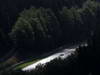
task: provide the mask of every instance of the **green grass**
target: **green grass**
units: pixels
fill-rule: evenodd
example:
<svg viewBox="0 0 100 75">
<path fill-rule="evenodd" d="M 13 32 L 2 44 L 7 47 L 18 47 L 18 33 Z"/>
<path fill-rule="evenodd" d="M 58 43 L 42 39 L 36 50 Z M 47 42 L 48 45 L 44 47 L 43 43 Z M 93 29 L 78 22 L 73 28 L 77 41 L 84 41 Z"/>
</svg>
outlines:
<svg viewBox="0 0 100 75">
<path fill-rule="evenodd" d="M 18 70 L 23 68 L 36 62 L 40 60 L 38 59 L 36 60 L 31 61 L 21 64 L 18 65 L 13 69 Z"/>
</svg>

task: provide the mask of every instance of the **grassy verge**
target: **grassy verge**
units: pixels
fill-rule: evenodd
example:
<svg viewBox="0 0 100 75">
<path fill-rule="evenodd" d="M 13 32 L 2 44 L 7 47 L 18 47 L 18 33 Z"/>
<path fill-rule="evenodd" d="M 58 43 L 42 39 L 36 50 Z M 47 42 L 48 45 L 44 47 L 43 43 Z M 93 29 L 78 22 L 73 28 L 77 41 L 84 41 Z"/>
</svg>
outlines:
<svg viewBox="0 0 100 75">
<path fill-rule="evenodd" d="M 27 62 L 17 65 L 14 69 L 17 70 L 21 69 L 25 67 L 34 63 L 40 60 L 41 59 L 37 59 L 35 60 L 34 60 Z"/>
</svg>

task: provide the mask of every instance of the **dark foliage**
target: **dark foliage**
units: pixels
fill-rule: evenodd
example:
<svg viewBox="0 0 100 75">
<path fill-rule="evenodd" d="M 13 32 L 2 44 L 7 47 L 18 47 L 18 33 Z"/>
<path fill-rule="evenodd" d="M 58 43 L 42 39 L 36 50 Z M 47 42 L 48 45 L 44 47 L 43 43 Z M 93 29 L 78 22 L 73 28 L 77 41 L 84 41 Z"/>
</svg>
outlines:
<svg viewBox="0 0 100 75">
<path fill-rule="evenodd" d="M 59 47 L 60 46 L 70 43 L 76 43 L 88 40 L 88 47 L 80 47 L 76 50 L 78 50 L 77 57 L 72 55 L 68 59 L 61 61 L 61 59 L 52 61 L 52 62 L 46 64 L 46 66 L 42 68 L 42 66 L 37 67 L 37 69 L 32 72 L 28 73 L 19 71 L 13 72 L 14 71 L 9 72 L 5 72 L 5 70 L 0 71 L 1 75 L 11 75 L 11 73 L 17 75 L 29 75 L 33 74 L 40 75 L 58 74 L 63 75 L 67 74 L 72 75 L 87 75 L 90 73 L 94 74 L 92 75 L 97 75 L 97 72 L 99 74 L 100 60 L 99 62 L 100 54 L 99 48 L 100 46 L 100 20 L 100 4 L 98 0 L 50 0 L 51 1 L 43 0 L 28 0 L 27 2 L 24 0 L 19 0 L 21 1 L 15 0 L 4 0 L 0 2 L 0 51 L 0 57 L 7 56 L 3 58 L 3 59 L 0 59 L 0 61 L 4 61 L 4 60 L 12 55 L 16 52 L 18 53 L 17 57 L 18 57 L 22 60 L 27 59 L 30 57 L 38 55 L 45 52 L 49 52 Z M 20 14 L 20 15 L 17 14 L 21 13 Z"/>
<path fill-rule="evenodd" d="M 48 1 L 44 0 L 31 0 L 27 1 L 27 2 L 23 0 L 19 1 L 15 1 L 11 0 L 12 1 L 7 0 L 5 1 L 1 1 L 0 8 L 1 19 L 0 24 L 1 22 L 0 27 L 2 29 L 0 32 L 1 34 L 0 38 L 1 38 L 0 44 L 2 53 L 0 54 L 1 56 L 5 56 L 7 52 L 18 52 L 19 56 L 25 56 L 27 57 L 22 57 L 22 59 L 25 58 L 29 57 L 34 55 L 34 56 L 38 54 L 38 55 L 45 52 L 48 52 L 59 47 L 60 46 L 70 43 L 76 43 L 84 41 L 90 38 L 93 31 L 94 33 L 96 29 L 94 28 L 98 28 L 99 22 L 99 17 L 100 3 L 95 1 L 96 0 L 74 0 L 76 1 L 70 0 L 52 0 Z M 20 15 L 17 14 L 21 13 L 20 14 Z M 31 7 L 32 6 L 34 7 Z M 20 55 L 21 54 L 23 55 Z"/>
</svg>

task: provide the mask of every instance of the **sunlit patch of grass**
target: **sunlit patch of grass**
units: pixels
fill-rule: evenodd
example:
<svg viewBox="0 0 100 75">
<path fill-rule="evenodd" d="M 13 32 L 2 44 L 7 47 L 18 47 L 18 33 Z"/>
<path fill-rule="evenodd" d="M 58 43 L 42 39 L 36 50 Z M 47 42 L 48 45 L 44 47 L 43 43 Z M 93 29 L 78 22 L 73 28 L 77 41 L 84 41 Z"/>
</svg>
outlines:
<svg viewBox="0 0 100 75">
<path fill-rule="evenodd" d="M 18 70 L 23 68 L 36 62 L 40 60 L 38 59 L 36 60 L 31 61 L 21 64 L 18 65 L 13 69 Z"/>
</svg>

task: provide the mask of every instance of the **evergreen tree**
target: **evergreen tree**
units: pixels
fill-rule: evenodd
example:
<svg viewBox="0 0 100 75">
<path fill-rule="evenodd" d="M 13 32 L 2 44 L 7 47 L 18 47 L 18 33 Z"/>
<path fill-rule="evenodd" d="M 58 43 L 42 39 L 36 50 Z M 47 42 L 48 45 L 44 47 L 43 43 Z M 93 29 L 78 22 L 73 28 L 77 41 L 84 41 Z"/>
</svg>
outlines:
<svg viewBox="0 0 100 75">
<path fill-rule="evenodd" d="M 35 33 L 36 25 L 35 27 L 37 18 L 36 15 L 36 9 L 34 8 L 29 9 L 31 10 L 24 10 L 20 15 L 20 16 L 14 26 L 11 33 L 10 32 L 10 36 L 13 40 L 14 44 L 13 48 L 14 46 L 15 48 L 16 49 L 22 53 L 23 53 L 24 50 L 27 52 L 25 53 L 30 52 L 34 47 L 35 40 L 34 42 L 35 38 L 35 35 L 36 31 Z M 28 51 L 29 49 L 30 51 Z"/>
</svg>

